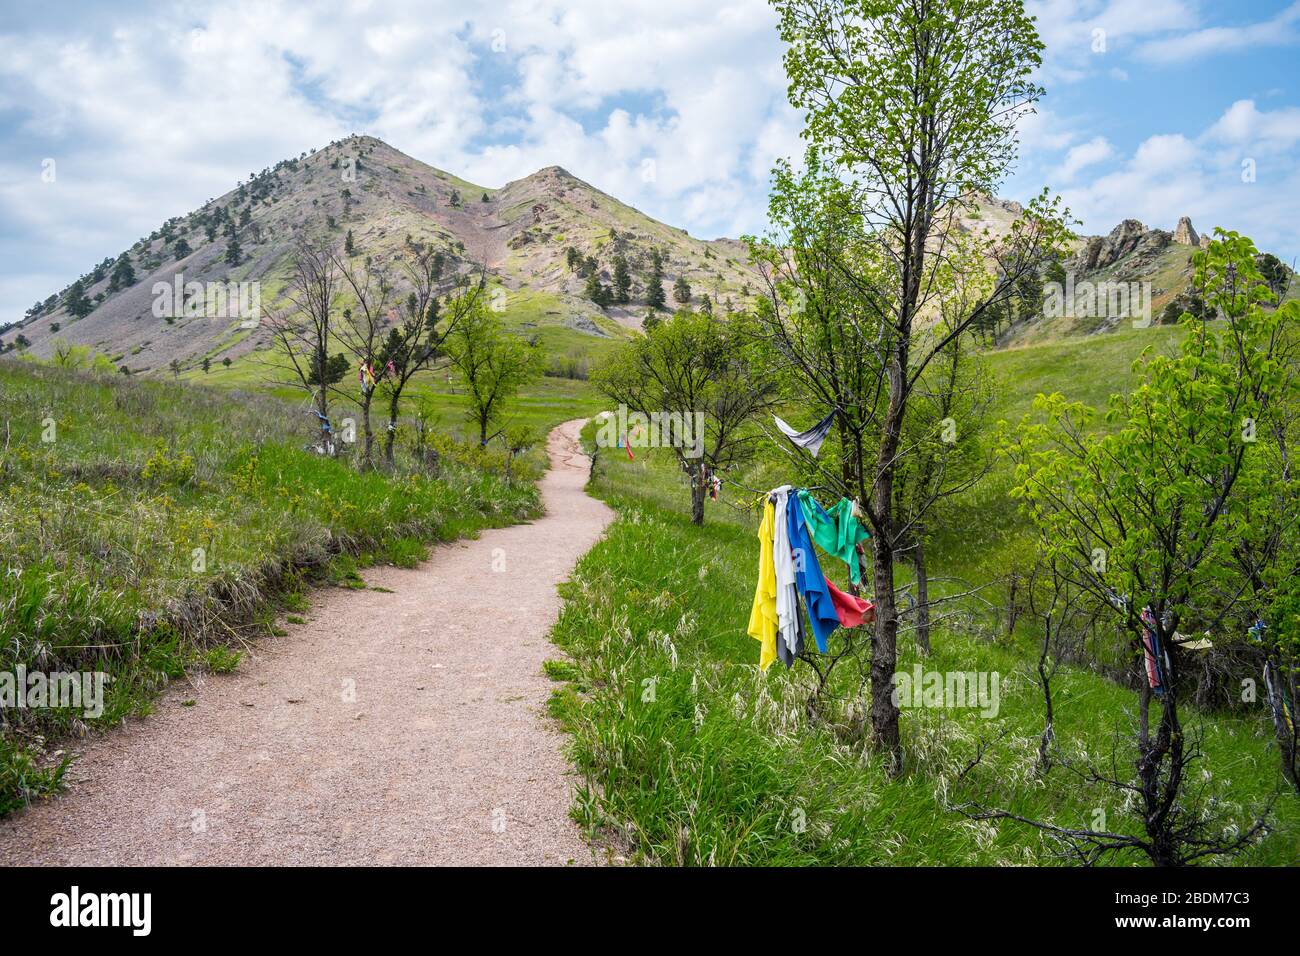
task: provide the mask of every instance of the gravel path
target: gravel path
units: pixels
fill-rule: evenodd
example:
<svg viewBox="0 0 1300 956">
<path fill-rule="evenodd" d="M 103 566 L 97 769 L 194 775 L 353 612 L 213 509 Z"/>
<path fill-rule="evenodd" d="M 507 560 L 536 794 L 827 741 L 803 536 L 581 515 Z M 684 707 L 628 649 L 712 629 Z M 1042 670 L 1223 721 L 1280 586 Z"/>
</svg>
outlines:
<svg viewBox="0 0 1300 956">
<path fill-rule="evenodd" d="M 546 639 L 561 604 L 555 588 L 601 535 L 613 514 L 583 491 L 590 464 L 576 443 L 581 421 L 556 427 L 547 441 L 552 465 L 541 484 L 547 515 L 534 523 L 487 531 L 478 539 L 440 546 L 419 569 L 373 568 L 363 574 L 370 585 L 393 591 L 326 589 L 315 593 L 306 625 L 288 625 L 289 637 L 260 641 L 235 674 L 173 684 L 153 716 L 93 739 L 71 771 L 72 791 L 0 822 L 0 864 L 398 864 L 521 865 L 591 863 L 595 857 L 568 816 L 572 785 L 559 734 L 543 711 L 552 683 L 541 673 L 541 662 L 560 653 Z"/>
</svg>

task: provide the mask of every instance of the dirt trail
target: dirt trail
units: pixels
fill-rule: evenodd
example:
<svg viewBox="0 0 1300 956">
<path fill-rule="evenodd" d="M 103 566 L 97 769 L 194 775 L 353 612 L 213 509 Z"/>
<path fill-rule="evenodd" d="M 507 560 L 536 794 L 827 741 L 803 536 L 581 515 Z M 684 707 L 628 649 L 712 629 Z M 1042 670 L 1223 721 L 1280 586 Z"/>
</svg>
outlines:
<svg viewBox="0 0 1300 956">
<path fill-rule="evenodd" d="M 613 514 L 583 491 L 589 465 L 576 440 L 582 422 L 568 422 L 549 435 L 550 470 L 540 484 L 548 513 L 535 523 L 487 531 L 477 540 L 442 545 L 419 569 L 372 568 L 363 577 L 393 593 L 328 589 L 315 593 L 307 625 L 289 625 L 290 636 L 260 642 L 236 674 L 174 684 L 153 716 L 92 740 L 71 773 L 72 792 L 0 822 L 0 864 L 438 864 L 487 865 L 588 863 L 595 859 L 568 816 L 572 783 L 559 735 L 543 712 L 552 683 L 540 671 L 542 661 L 559 654 L 546 638 L 561 604 L 555 589 L 602 533 Z"/>
</svg>

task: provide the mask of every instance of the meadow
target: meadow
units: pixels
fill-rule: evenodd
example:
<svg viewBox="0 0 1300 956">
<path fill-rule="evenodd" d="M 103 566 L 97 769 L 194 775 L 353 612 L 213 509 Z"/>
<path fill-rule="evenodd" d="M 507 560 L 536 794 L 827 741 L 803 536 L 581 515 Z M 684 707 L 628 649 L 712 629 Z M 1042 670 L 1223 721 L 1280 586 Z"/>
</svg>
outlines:
<svg viewBox="0 0 1300 956">
<path fill-rule="evenodd" d="M 433 441 L 437 463 L 416 462 L 404 441 L 393 471 L 360 473 L 349 460 L 321 458 L 302 449 L 314 429 L 297 404 L 259 390 L 207 388 L 0 359 L 0 671 L 98 671 L 109 675 L 102 715 L 88 720 L 80 710 L 5 710 L 0 738 L 0 814 L 61 787 L 68 760 L 64 745 L 93 728 L 148 714 L 161 684 L 192 669 L 231 670 L 247 641 L 277 634 L 276 613 L 304 609 L 308 587 L 319 583 L 366 587 L 358 570 L 377 561 L 410 566 L 425 558 L 427 545 L 535 516 L 540 506 L 533 479 L 540 473 L 540 448 L 506 476 L 504 454 L 466 446 L 444 432 Z M 563 398 L 538 397 L 534 415 L 543 424 L 570 414 Z"/>
<path fill-rule="evenodd" d="M 769 460 L 738 477 L 709 508 L 703 528 L 690 524 L 688 490 L 667 450 L 638 449 L 635 460 L 601 449 L 591 490 L 619 512 L 608 536 L 578 564 L 553 639 L 572 659 L 552 662 L 553 712 L 571 735 L 571 754 L 583 777 L 574 818 L 633 862 L 675 865 L 1049 865 L 1065 861 L 1058 842 L 1025 824 L 972 819 L 977 804 L 1060 825 L 1141 832 L 1141 825 L 1117 790 L 1092 783 L 1076 770 L 1089 758 L 1129 773 L 1135 695 L 1097 673 L 1065 666 L 1052 682 L 1062 761 L 1043 774 L 1036 766 L 1044 700 L 1032 674 L 1038 639 L 1023 622 L 1008 634 L 995 589 L 936 626 L 931 656 L 921 659 L 913 640 L 901 638 L 899 670 L 998 672 L 1000 705 L 992 718 L 976 710 L 927 707 L 903 710 L 905 773 L 895 780 L 866 745 L 860 683 L 867 654 L 843 658 L 823 692 L 834 717 L 809 715 L 817 677 L 805 664 L 759 672 L 757 643 L 745 633 L 757 569 L 755 495 L 743 488 L 779 485 L 784 476 Z M 1284 787 L 1263 708 L 1256 713 L 1193 712 L 1186 721 L 1205 752 L 1195 769 L 1198 806 L 1225 809 L 1233 827 L 1247 827 L 1257 812 L 1269 812 L 1270 833 L 1234 863 L 1292 866 L 1300 856 L 1300 802 Z M 1176 330 L 1155 327 L 989 354 L 997 385 L 996 419 L 1018 421 L 1039 391 L 1060 390 L 1098 406 L 1131 381 L 1133 361 L 1147 345 L 1163 350 L 1176 343 Z M 931 568 L 953 588 L 1001 579 L 1030 546 L 1026 528 L 1007 494 L 1007 467 L 1000 464 L 985 481 L 952 505 L 932 551 Z M 1136 866 L 1143 858 L 1121 854 L 1105 862 Z M 832 652 L 843 648 L 844 630 L 832 639 Z"/>
</svg>

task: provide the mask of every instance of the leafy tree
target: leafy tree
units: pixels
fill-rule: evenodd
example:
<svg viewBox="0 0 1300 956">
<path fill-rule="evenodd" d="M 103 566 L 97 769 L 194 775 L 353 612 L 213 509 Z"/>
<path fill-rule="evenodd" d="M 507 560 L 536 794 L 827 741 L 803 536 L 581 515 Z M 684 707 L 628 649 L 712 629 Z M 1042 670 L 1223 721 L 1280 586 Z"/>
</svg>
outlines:
<svg viewBox="0 0 1300 956">
<path fill-rule="evenodd" d="M 690 482 L 692 523 L 703 524 L 708 473 L 745 465 L 754 455 L 762 439 L 762 432 L 749 426 L 755 417 L 774 406 L 778 396 L 774 381 L 756 372 L 762 368 L 753 351 L 754 331 L 741 316 L 721 323 L 701 314 L 683 311 L 664 321 L 645 322 L 645 335 L 623 345 L 591 375 L 593 385 L 612 400 L 643 416 L 667 416 L 677 430 L 660 428 L 660 442 L 667 440 Z"/>
<path fill-rule="evenodd" d="M 593 270 L 588 275 L 584 289 L 584 295 L 603 309 L 608 307 L 613 299 L 609 288 L 602 282 L 598 271 Z"/>
<path fill-rule="evenodd" d="M 480 446 L 484 446 L 501 431 L 507 405 L 522 386 L 535 378 L 541 371 L 539 348 L 505 328 L 502 322 L 481 299 L 476 299 L 465 312 L 447 342 L 447 354 L 464 379 L 470 400 L 470 418 L 478 427 Z"/>
<path fill-rule="evenodd" d="M 1015 126 L 1042 93 L 1031 79 L 1041 62 L 1042 43 L 1020 0 L 970 0 L 958 4 L 910 0 L 773 0 L 779 19 L 791 105 L 805 117 L 804 138 L 849 192 L 855 232 L 847 246 L 851 256 L 836 267 L 853 289 L 855 302 L 847 315 L 855 333 L 878 350 L 880 408 L 870 422 L 875 445 L 853 460 L 857 495 L 872 532 L 876 625 L 870 675 L 872 739 L 898 774 L 902 771 L 902 748 L 894 689 L 899 625 L 894 563 L 908 535 L 896 509 L 895 480 L 908 449 L 901 444 L 917 379 L 947 343 L 942 339 L 920 342 L 921 318 L 944 285 L 932 280 L 946 264 L 933 245 L 952 230 L 952 217 L 973 194 L 993 194 L 1016 156 Z M 1041 201 L 1033 205 L 1004 245 L 991 299 L 1002 298 L 1026 272 L 1036 272 L 1049 253 L 1058 252 L 1065 231 L 1054 220 L 1054 210 Z M 948 335 L 960 335 L 979 320 L 983 302 L 954 324 Z"/>
<path fill-rule="evenodd" d="M 65 307 L 68 313 L 75 318 L 81 318 L 93 311 L 94 306 L 85 295 L 85 287 L 82 280 L 78 279 L 70 286 L 65 299 Z"/>
<path fill-rule="evenodd" d="M 223 366 L 228 368 L 232 365 L 232 361 L 229 357 L 225 357 L 222 361 Z"/>
<path fill-rule="evenodd" d="M 647 281 L 646 302 L 652 310 L 659 310 L 664 308 L 666 304 L 666 297 L 663 285 L 663 264 L 662 255 L 659 249 L 655 248 L 652 252 L 652 271 Z"/>
<path fill-rule="evenodd" d="M 1200 797 L 1190 771 L 1201 755 L 1196 736 L 1188 737 L 1180 709 L 1189 662 L 1180 632 L 1196 633 L 1247 600 L 1253 613 L 1259 606 L 1241 579 L 1238 548 L 1254 539 L 1259 497 L 1275 508 L 1279 496 L 1275 423 L 1294 406 L 1297 382 L 1279 359 L 1289 324 L 1300 318 L 1300 302 L 1268 313 L 1260 305 L 1273 297 L 1255 263 L 1254 244 L 1235 233 L 1216 231 L 1217 240 L 1194 255 L 1196 285 L 1227 323 L 1219 328 L 1185 314 L 1182 323 L 1185 335 L 1177 356 L 1146 350 L 1136 367 L 1140 381 L 1130 394 L 1111 395 L 1105 432 L 1093 432 L 1091 408 L 1057 394 L 1036 399 L 1046 423 L 1024 422 L 1004 447 L 1016 465 L 1014 491 L 1039 533 L 1038 548 L 1101 607 L 1110 609 L 1124 636 L 1139 688 L 1136 735 L 1136 785 L 1114 780 L 1105 769 L 1086 770 L 1086 778 L 1116 786 L 1135 797 L 1139 833 L 1078 831 L 1070 838 L 1097 854 L 1138 851 L 1158 865 L 1177 865 L 1243 850 L 1263 831 L 1263 819 L 1227 830 L 1222 810 Z M 1154 636 L 1155 652 L 1148 661 L 1144 632 Z"/>
<path fill-rule="evenodd" d="M 226 250 L 224 256 L 225 261 L 232 266 L 236 266 L 240 264 L 243 257 L 242 250 L 237 236 L 231 236 L 228 241 Z"/>
<path fill-rule="evenodd" d="M 211 363 L 210 358 L 205 356 L 202 361 L 201 366 L 202 370 L 204 374 L 208 374 L 210 371 Z"/>
<path fill-rule="evenodd" d="M 692 290 L 684 274 L 678 276 L 674 284 L 674 299 L 680 304 L 684 305 L 690 302 L 692 298 Z"/>
<path fill-rule="evenodd" d="M 344 246 L 344 252 L 346 256 L 351 257 L 355 255 L 355 249 L 352 229 L 349 229 L 346 234 Z"/>
<path fill-rule="evenodd" d="M 192 249 L 184 237 L 180 237 L 176 242 L 173 248 L 174 256 L 178 259 L 183 258 L 191 254 Z"/>
<path fill-rule="evenodd" d="M 135 284 L 135 273 L 128 255 L 123 254 L 117 261 L 110 277 L 109 292 L 115 292 Z"/>
<path fill-rule="evenodd" d="M 620 253 L 614 256 L 613 263 L 614 270 L 613 275 L 613 295 L 614 301 L 620 304 L 626 304 L 630 301 L 631 277 L 625 256 Z"/>
</svg>

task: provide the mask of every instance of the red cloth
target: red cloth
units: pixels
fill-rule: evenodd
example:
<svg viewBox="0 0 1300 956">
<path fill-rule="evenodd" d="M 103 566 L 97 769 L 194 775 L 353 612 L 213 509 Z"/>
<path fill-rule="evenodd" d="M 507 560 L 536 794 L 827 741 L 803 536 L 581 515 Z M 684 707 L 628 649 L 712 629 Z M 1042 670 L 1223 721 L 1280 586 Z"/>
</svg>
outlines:
<svg viewBox="0 0 1300 956">
<path fill-rule="evenodd" d="M 841 591 L 826 577 L 826 584 L 830 594 L 832 602 L 842 626 L 847 627 L 855 627 L 865 623 L 870 623 L 874 621 L 874 606 L 871 602 L 851 595 Z"/>
</svg>

